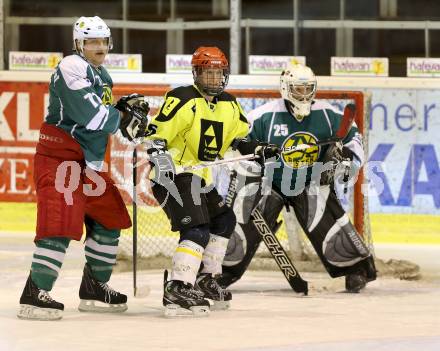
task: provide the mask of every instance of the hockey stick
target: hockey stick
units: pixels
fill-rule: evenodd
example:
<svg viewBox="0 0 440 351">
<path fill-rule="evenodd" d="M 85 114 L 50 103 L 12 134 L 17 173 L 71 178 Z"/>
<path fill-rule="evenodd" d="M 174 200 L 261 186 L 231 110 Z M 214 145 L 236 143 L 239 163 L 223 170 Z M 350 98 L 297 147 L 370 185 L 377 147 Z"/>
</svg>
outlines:
<svg viewBox="0 0 440 351">
<path fill-rule="evenodd" d="M 254 209 L 253 209 L 249 219 L 255 227 L 275 261 L 293 290 L 298 293 L 308 294 L 308 283 L 302 279 L 298 271 L 295 267 L 277 238 L 267 223 L 257 205 Z M 225 201 L 227 206 L 233 209 L 235 200 L 239 190 L 237 187 L 237 171 L 232 171 L 227 195 Z M 262 167 L 261 172 L 264 173 L 264 167 Z"/>
<path fill-rule="evenodd" d="M 352 126 L 355 116 L 356 109 L 354 104 L 350 104 L 345 105 L 343 116 L 341 120 L 341 123 L 335 137 L 334 137 L 319 141 L 314 144 L 301 144 L 293 147 L 289 149 L 289 152 L 299 151 L 308 149 L 313 147 L 320 146 L 337 143 L 343 139 L 347 136 Z M 183 172 L 192 171 L 224 164 L 256 159 L 259 155 L 249 154 L 232 158 L 224 159 L 210 162 L 206 162 L 191 166 L 183 166 L 182 169 Z"/>
<path fill-rule="evenodd" d="M 356 107 L 354 104 L 350 103 L 345 106 L 341 123 L 337 132 L 336 133 L 336 137 L 340 140 L 344 139 L 348 134 L 353 124 L 355 118 L 356 112 Z"/>
<path fill-rule="evenodd" d="M 346 137 L 351 129 L 355 118 L 356 112 L 356 106 L 350 103 L 345 106 L 342 120 L 336 135 L 340 142 Z M 347 185 L 349 178 L 349 171 L 350 171 L 349 167 L 346 167 L 344 172 L 343 179 L 344 185 L 343 192 L 345 195 L 348 191 L 348 185 Z"/>
<path fill-rule="evenodd" d="M 308 294 L 308 282 L 302 279 L 299 273 L 286 253 L 275 234 L 271 230 L 269 226 L 266 222 L 262 214 L 258 208 L 255 208 L 252 213 L 251 220 L 258 232 L 261 236 L 266 246 L 291 287 L 295 292 L 299 293 Z"/>
<path fill-rule="evenodd" d="M 256 155 L 252 154 L 247 154 L 249 155 L 244 155 L 232 158 L 218 160 L 210 162 L 206 162 L 191 166 L 183 166 L 182 168 L 183 172 L 190 171 L 198 170 L 201 169 L 215 166 L 228 163 L 232 163 L 241 161 L 252 160 L 256 158 Z"/>
<path fill-rule="evenodd" d="M 132 176 L 133 180 L 133 201 L 132 205 L 133 211 L 133 240 L 132 244 L 133 258 L 133 293 L 136 298 L 137 291 L 137 194 L 136 190 L 137 180 L 137 151 L 136 146 L 133 151 L 133 172 Z"/>
<path fill-rule="evenodd" d="M 132 222 L 133 230 L 132 229 L 133 235 L 132 249 L 133 257 L 133 262 L 132 266 L 133 270 L 133 296 L 137 298 L 142 298 L 148 296 L 150 292 L 150 287 L 146 285 L 142 286 L 137 286 L 137 275 L 138 241 L 138 224 L 137 217 L 138 219 L 137 210 L 137 192 L 136 188 L 137 182 L 137 174 L 138 156 L 136 146 L 133 151 L 132 161 L 133 165 L 133 172 L 132 176 L 133 184 L 133 198 L 132 202 L 133 210 L 133 218 Z"/>
<path fill-rule="evenodd" d="M 181 167 L 181 172 L 192 171 L 216 166 L 229 163 L 233 163 L 241 161 L 254 160 L 260 156 L 249 153 L 248 155 L 244 155 L 236 157 L 225 159 L 218 160 L 210 162 L 206 162 L 191 166 L 185 166 Z M 315 144 L 301 144 L 292 148 L 288 151 L 299 151 L 307 149 L 318 145 L 322 145 L 334 143 L 339 140 L 333 138 L 326 140 L 322 141 Z"/>
</svg>

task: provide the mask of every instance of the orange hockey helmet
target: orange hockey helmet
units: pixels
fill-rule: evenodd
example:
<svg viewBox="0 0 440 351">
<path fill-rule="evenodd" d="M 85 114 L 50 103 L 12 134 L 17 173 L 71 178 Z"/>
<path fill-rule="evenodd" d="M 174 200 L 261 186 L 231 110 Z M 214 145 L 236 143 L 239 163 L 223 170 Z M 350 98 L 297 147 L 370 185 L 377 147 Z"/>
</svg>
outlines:
<svg viewBox="0 0 440 351">
<path fill-rule="evenodd" d="M 225 88 L 227 84 L 229 76 L 229 66 L 228 61 L 224 53 L 218 47 L 199 47 L 193 54 L 191 62 L 194 81 L 195 85 L 204 93 L 210 96 L 215 96 L 221 94 Z"/>
</svg>

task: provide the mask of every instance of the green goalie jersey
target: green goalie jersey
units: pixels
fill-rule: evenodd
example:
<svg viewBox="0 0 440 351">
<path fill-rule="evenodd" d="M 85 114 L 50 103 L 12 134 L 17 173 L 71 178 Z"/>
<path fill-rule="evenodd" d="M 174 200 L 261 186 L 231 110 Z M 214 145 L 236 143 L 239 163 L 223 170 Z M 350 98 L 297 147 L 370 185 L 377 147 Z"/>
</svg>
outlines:
<svg viewBox="0 0 440 351">
<path fill-rule="evenodd" d="M 201 94 L 195 86 L 184 86 L 175 89 L 167 93 L 163 103 L 157 115 L 153 117 L 149 129 L 155 131 L 149 138 L 158 139 L 164 139 L 176 165 L 194 165 L 204 161 L 213 161 L 218 157 L 222 157 L 235 138 L 243 138 L 249 133 L 249 125 L 240 105 L 233 96 L 225 92 L 215 97 L 212 102 L 208 102 Z M 204 171 L 196 173 L 205 178 L 209 177 L 209 172 Z"/>
<path fill-rule="evenodd" d="M 114 133 L 118 130 L 120 119 L 119 111 L 110 105 L 112 101 L 112 80 L 104 66 L 97 69 L 91 66 L 88 62 L 78 55 L 74 54 L 66 57 L 61 61 L 51 78 L 49 89 L 49 102 L 48 113 L 45 119 L 46 123 L 57 126 L 70 134 L 80 145 L 83 151 L 87 166 L 95 170 L 102 170 L 103 162 L 109 134 Z"/>
<path fill-rule="evenodd" d="M 304 171 L 306 178 L 305 185 L 310 182 L 313 165 L 317 162 L 323 162 L 325 153 L 329 146 L 317 146 L 301 151 L 293 151 L 294 147 L 300 144 L 315 144 L 320 141 L 334 137 L 342 119 L 342 113 L 325 101 L 315 100 L 311 107 L 311 114 L 299 122 L 288 112 L 283 99 L 277 99 L 259 107 L 248 114 L 248 120 L 252 123 L 252 128 L 248 138 L 278 145 L 282 150 L 280 159 L 281 163 L 274 171 L 273 182 L 276 187 L 283 190 L 287 185 L 292 190 L 300 190 L 294 186 L 300 169 Z M 364 153 L 361 135 L 354 123 L 343 143 L 354 153 L 354 161 L 359 168 L 364 163 Z M 283 173 L 285 178 L 283 184 Z"/>
</svg>

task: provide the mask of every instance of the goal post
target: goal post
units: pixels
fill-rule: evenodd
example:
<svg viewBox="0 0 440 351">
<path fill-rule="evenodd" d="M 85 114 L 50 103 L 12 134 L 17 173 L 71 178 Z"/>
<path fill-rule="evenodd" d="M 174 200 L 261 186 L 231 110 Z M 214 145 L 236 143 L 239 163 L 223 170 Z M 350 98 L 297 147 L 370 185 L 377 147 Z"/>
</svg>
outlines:
<svg viewBox="0 0 440 351">
<path fill-rule="evenodd" d="M 136 216 L 134 222 L 137 226 L 137 239 L 138 259 L 149 258 L 154 256 L 171 257 L 178 240 L 178 233 L 171 232 L 169 223 L 165 215 L 153 198 L 147 177 L 149 166 L 141 146 L 137 146 L 137 153 L 138 160 L 137 165 L 136 204 L 135 210 Z M 112 175 L 121 190 L 131 213 L 133 208 L 133 146 L 117 133 L 112 139 L 110 157 Z M 355 121 L 364 138 L 366 153 L 368 153 L 368 136 L 370 96 L 361 91 L 335 90 L 318 90 L 316 99 L 328 100 L 332 104 L 342 111 L 346 104 L 353 102 L 356 106 L 356 114 Z M 364 181 L 364 174 L 362 169 L 351 195 L 350 211 L 355 227 L 364 238 L 368 244 L 372 243 L 369 225 L 367 198 L 362 194 L 362 185 Z M 165 93 L 172 88 L 168 85 L 120 84 L 112 88 L 115 98 L 135 92 L 146 96 L 151 108 L 150 114 L 155 114 L 162 103 Z M 273 99 L 281 98 L 278 90 L 258 89 L 251 89 L 228 89 L 227 91 L 237 98 L 246 113 L 255 108 Z M 133 242 L 132 229 L 122 232 L 120 247 L 124 256 L 132 257 L 132 248 Z M 282 244 L 288 246 L 292 240 L 288 240 L 285 225 L 278 235 Z"/>
</svg>

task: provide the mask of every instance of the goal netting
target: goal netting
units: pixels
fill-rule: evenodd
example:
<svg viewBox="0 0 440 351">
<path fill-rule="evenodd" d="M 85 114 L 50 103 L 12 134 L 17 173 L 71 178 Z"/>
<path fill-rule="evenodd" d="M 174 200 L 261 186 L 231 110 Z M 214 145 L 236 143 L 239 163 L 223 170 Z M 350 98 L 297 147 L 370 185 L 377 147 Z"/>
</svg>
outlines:
<svg viewBox="0 0 440 351">
<path fill-rule="evenodd" d="M 120 188 L 133 217 L 134 228 L 122 232 L 120 243 L 120 258 L 131 260 L 133 251 L 133 230 L 137 231 L 137 242 L 135 242 L 140 267 L 161 268 L 173 254 L 178 240 L 178 233 L 171 232 L 169 223 L 164 213 L 152 196 L 147 175 L 149 167 L 145 154 L 141 147 L 137 147 L 137 160 L 133 161 L 133 147 L 120 136 L 116 135 L 112 139 L 111 158 L 111 171 L 116 183 L 120 184 Z M 353 102 L 356 106 L 356 124 L 364 136 L 365 147 L 368 154 L 368 134 L 370 97 L 365 93 L 357 91 L 319 90 L 316 99 L 325 99 L 342 111 L 346 104 Z M 357 229 L 371 248 L 372 244 L 369 222 L 367 198 L 362 195 L 362 185 L 365 178 L 361 170 L 357 183 L 347 194 L 344 204 L 348 210 Z M 311 255 L 313 250 L 295 221 L 294 216 L 285 216 L 283 223 L 277 235 L 284 248 L 295 258 L 300 258 Z M 227 90 L 237 97 L 246 113 L 269 101 L 280 97 L 278 90 L 245 89 Z M 170 87 L 166 86 L 140 85 L 129 85 L 125 86 L 116 86 L 114 90 L 115 97 L 137 92 L 147 96 L 151 109 L 151 114 L 155 113 L 163 101 L 163 96 Z M 263 257 L 269 255 L 264 245 L 260 245 L 257 255 Z M 135 192 L 137 206 L 133 216 L 133 196 Z M 133 169 L 136 169 L 136 187 L 133 187 Z"/>
</svg>

